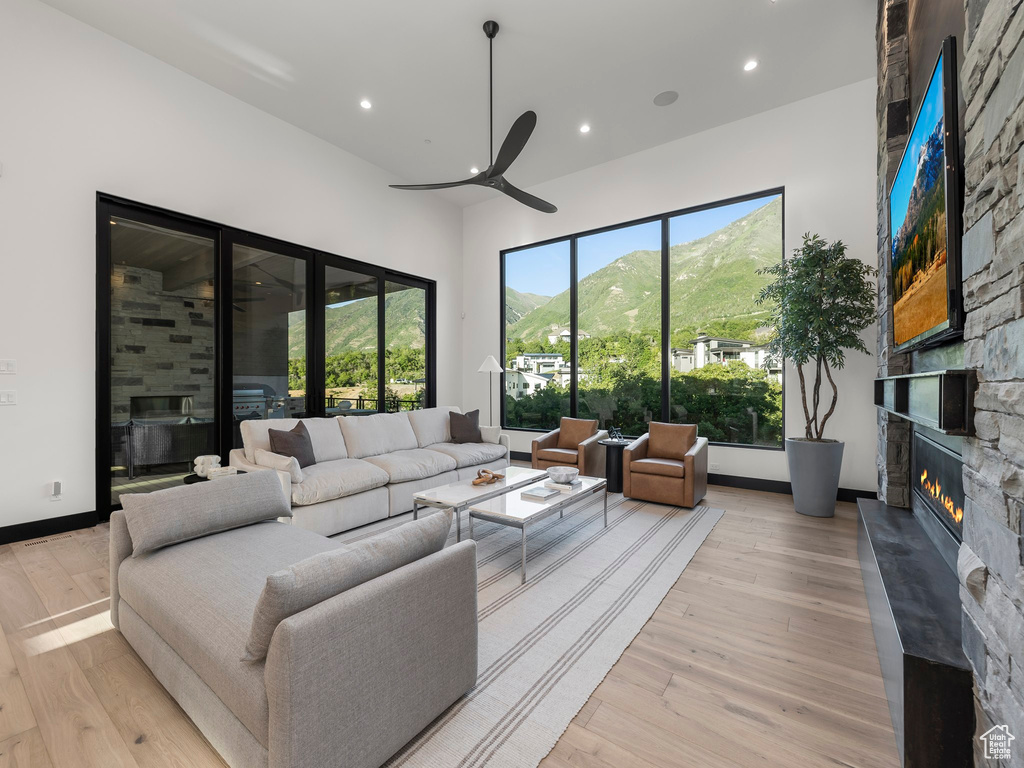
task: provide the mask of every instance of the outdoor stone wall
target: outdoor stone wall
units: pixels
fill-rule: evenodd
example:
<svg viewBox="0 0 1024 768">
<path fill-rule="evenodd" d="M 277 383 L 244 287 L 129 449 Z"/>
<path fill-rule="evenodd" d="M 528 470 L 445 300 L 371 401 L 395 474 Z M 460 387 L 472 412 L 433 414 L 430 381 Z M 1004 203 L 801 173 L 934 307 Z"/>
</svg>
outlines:
<svg viewBox="0 0 1024 768">
<path fill-rule="evenodd" d="M 967 36 L 960 83 L 966 100 L 966 120 L 964 242 L 965 365 L 978 370 L 979 384 L 976 400 L 976 437 L 964 440 L 964 480 L 966 496 L 964 541 L 985 563 L 987 571 L 983 589 L 962 589 L 964 649 L 975 671 L 979 736 L 995 725 L 1005 724 L 1016 738 L 1010 760 L 985 760 L 980 741 L 976 741 L 977 766 L 1024 766 L 1024 558 L 1020 522 L 1024 507 L 1024 151 L 1024 5 L 1021 0 L 966 0 Z"/>
<path fill-rule="evenodd" d="M 878 132 L 877 181 L 876 193 L 878 216 L 878 311 L 877 375 L 881 377 L 910 373 L 910 361 L 907 355 L 894 354 L 892 348 L 892 317 L 889 311 L 888 263 L 889 259 L 887 195 L 905 147 L 910 128 L 909 55 L 908 22 L 909 12 L 907 0 L 880 0 L 877 31 L 878 97 L 876 108 Z M 909 478 L 910 472 L 910 425 L 901 419 L 879 411 L 877 461 L 879 498 L 892 506 L 908 507 L 910 502 Z"/>
<path fill-rule="evenodd" d="M 146 395 L 194 395 L 194 417 L 212 418 L 214 414 L 214 306 L 212 288 L 203 283 L 180 292 L 182 296 L 162 294 L 163 276 L 160 272 L 132 266 L 115 265 L 112 272 L 111 289 L 111 398 L 113 422 L 128 421 L 131 396 Z M 199 298 L 210 294 L 210 299 Z"/>
</svg>

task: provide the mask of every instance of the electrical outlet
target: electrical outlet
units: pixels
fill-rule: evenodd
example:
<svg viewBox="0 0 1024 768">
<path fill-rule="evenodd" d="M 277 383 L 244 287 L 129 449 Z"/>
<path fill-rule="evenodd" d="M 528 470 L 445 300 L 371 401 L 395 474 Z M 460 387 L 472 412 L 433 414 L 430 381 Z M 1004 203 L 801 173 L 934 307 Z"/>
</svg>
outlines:
<svg viewBox="0 0 1024 768">
<path fill-rule="evenodd" d="M 720 465 L 717 463 L 710 463 L 709 466 L 709 470 L 712 471 L 716 471 L 720 470 Z"/>
<path fill-rule="evenodd" d="M 17 401 L 17 395 L 16 391 L 10 390 L 5 391 L 0 391 L 0 406 L 9 405 L 16 405 Z"/>
<path fill-rule="evenodd" d="M 0 375 L 11 375 L 16 374 L 16 361 L 8 359 L 9 360 L 0 360 Z"/>
</svg>

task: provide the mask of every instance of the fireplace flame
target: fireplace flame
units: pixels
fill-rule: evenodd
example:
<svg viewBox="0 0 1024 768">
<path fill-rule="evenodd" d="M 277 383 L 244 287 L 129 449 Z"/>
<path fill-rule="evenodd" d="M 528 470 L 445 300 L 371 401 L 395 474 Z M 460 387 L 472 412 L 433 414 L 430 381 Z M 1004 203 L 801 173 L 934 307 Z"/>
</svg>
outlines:
<svg viewBox="0 0 1024 768">
<path fill-rule="evenodd" d="M 920 475 L 920 484 L 924 490 L 930 494 L 947 512 L 957 524 L 961 524 L 963 517 L 963 511 L 962 507 L 956 505 L 953 499 L 943 493 L 941 484 L 937 480 L 933 481 L 928 481 L 928 472 L 925 468 Z"/>
</svg>

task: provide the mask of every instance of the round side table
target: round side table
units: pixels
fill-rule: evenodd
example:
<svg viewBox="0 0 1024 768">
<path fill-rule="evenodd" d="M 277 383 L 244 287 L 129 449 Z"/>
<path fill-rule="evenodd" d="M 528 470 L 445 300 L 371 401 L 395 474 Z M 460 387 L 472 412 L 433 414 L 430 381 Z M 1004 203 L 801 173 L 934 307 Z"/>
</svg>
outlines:
<svg viewBox="0 0 1024 768">
<path fill-rule="evenodd" d="M 606 439 L 597 442 L 606 448 L 606 469 L 607 491 L 611 493 L 621 493 L 623 488 L 622 478 L 623 460 L 623 450 L 633 441 L 627 440 L 618 440 Z"/>
</svg>

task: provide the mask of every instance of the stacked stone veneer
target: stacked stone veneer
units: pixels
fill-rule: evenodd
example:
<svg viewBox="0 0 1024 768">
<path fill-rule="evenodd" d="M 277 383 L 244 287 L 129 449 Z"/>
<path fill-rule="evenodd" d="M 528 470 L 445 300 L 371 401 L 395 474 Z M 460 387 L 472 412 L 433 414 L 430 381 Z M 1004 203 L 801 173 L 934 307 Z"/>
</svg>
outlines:
<svg viewBox="0 0 1024 768">
<path fill-rule="evenodd" d="M 909 62 L 908 16 L 908 0 L 880 0 L 877 32 L 878 94 L 876 107 L 878 134 L 877 175 L 878 245 L 878 377 L 910 373 L 910 362 L 907 355 L 894 355 L 892 347 L 892 317 L 889 308 L 888 282 L 889 262 L 887 195 L 904 150 L 909 132 L 910 95 L 908 74 Z M 878 415 L 878 440 L 877 463 L 880 499 L 893 506 L 908 507 L 910 500 L 910 424 L 881 410 Z"/>
<path fill-rule="evenodd" d="M 1024 151 L 1024 5 L 1021 0 L 966 0 L 967 37 L 960 81 L 966 102 L 964 247 L 965 364 L 979 371 L 975 437 L 964 440 L 964 480 L 966 496 L 964 541 L 988 566 L 985 587 L 962 591 L 964 648 L 975 670 L 979 736 L 995 724 L 1007 724 L 1016 738 L 1010 761 L 984 760 L 978 747 L 977 765 L 1024 766 L 1024 558 L 1021 535 L 1021 518 L 1024 507 Z"/>
<path fill-rule="evenodd" d="M 192 395 L 194 399 L 194 417 L 213 418 L 215 398 L 214 309 L 211 286 L 202 283 L 171 295 L 163 293 L 163 276 L 160 272 L 132 266 L 117 265 L 113 268 L 111 283 L 111 388 L 112 422 L 128 421 L 131 397 L 142 395 Z"/>
</svg>

